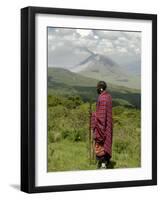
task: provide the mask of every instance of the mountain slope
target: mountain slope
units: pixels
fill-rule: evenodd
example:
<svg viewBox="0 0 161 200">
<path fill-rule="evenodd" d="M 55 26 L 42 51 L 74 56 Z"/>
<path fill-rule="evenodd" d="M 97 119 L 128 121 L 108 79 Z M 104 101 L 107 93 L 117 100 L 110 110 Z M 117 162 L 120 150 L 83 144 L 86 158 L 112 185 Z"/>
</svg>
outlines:
<svg viewBox="0 0 161 200">
<path fill-rule="evenodd" d="M 65 96 L 70 95 L 77 95 L 81 96 L 84 101 L 90 101 L 88 100 L 96 101 L 97 97 L 96 87 L 98 80 L 90 78 L 84 77 L 83 76 L 76 73 L 71 72 L 65 69 L 59 68 L 48 68 L 48 94 L 57 94 Z M 108 88 L 107 89 L 111 94 L 113 98 L 114 105 L 118 105 L 118 101 L 122 103 L 122 99 L 124 104 L 129 105 L 133 105 L 136 107 L 140 108 L 140 101 L 141 103 L 140 94 L 140 90 L 133 89 L 121 86 L 119 86 L 107 83 Z"/>
<path fill-rule="evenodd" d="M 128 87 L 140 89 L 140 77 L 139 75 L 134 73 L 130 73 L 111 59 L 107 56 L 102 55 L 100 54 L 96 54 L 92 53 L 91 55 L 81 62 L 75 66 L 70 68 L 70 71 L 78 73 L 84 76 L 97 79 L 104 80 L 111 83 L 124 86 L 128 86 Z"/>
<path fill-rule="evenodd" d="M 53 81 L 58 83 L 62 83 L 70 85 L 79 86 L 79 85 L 84 86 L 95 86 L 97 84 L 98 80 L 91 78 L 87 78 L 79 74 L 74 73 L 66 69 L 61 68 L 49 67 L 48 68 L 48 83 L 49 83 Z"/>
</svg>

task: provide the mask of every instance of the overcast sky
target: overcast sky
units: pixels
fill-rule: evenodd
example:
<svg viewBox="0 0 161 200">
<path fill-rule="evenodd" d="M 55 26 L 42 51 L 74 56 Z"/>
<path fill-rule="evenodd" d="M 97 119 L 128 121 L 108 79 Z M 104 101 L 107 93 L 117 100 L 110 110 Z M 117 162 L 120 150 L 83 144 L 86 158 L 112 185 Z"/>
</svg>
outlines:
<svg viewBox="0 0 161 200">
<path fill-rule="evenodd" d="M 90 51 L 107 56 L 111 58 L 116 62 L 121 65 L 134 64 L 132 65 L 138 64 L 141 58 L 141 32 L 112 31 L 106 30 L 94 30 L 82 29 L 56 28 L 52 27 L 48 29 L 48 66 L 63 67 L 67 69 L 74 66 L 82 61 L 90 55 Z"/>
</svg>

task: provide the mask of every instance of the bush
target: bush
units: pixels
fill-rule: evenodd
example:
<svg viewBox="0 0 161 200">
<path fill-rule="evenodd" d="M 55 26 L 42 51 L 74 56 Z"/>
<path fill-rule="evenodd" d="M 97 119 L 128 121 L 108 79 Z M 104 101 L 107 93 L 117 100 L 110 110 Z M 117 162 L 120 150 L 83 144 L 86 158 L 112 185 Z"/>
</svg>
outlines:
<svg viewBox="0 0 161 200">
<path fill-rule="evenodd" d="M 128 141 L 124 141 L 120 139 L 121 140 L 116 140 L 114 144 L 114 151 L 115 151 L 120 154 L 123 153 L 128 153 L 129 142 Z"/>
<path fill-rule="evenodd" d="M 74 141 L 86 141 L 87 137 L 87 131 L 86 130 L 82 128 L 81 130 L 81 128 L 76 131 L 75 132 L 74 137 Z"/>
<path fill-rule="evenodd" d="M 69 96 L 66 102 L 66 105 L 65 106 L 70 109 L 72 109 L 76 108 L 82 104 L 83 102 L 80 97 L 81 96 Z"/>
<path fill-rule="evenodd" d="M 82 104 L 83 104 L 83 101 L 82 101 L 80 96 L 74 95 L 76 96 L 72 96 L 64 97 L 62 96 L 48 95 L 48 107 L 55 107 L 61 105 L 66 108 L 71 109 L 72 109 L 76 108 Z"/>
<path fill-rule="evenodd" d="M 62 130 L 61 134 L 63 139 L 67 139 L 73 141 L 73 142 L 80 141 L 86 141 L 87 137 L 87 135 L 86 130 L 79 128 L 81 129 L 66 129 Z"/>
</svg>

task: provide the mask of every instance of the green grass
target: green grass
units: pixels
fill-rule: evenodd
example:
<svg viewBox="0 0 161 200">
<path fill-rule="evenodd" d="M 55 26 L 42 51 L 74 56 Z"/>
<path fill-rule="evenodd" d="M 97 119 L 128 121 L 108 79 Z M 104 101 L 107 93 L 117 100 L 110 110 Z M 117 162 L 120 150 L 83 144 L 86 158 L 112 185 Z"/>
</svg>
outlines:
<svg viewBox="0 0 161 200">
<path fill-rule="evenodd" d="M 89 158 L 88 147 L 86 142 L 73 142 L 64 139 L 62 141 L 54 143 L 50 143 L 48 146 L 48 171 L 50 172 L 54 171 L 79 170 L 86 170 L 95 169 L 96 167 L 96 165 L 92 164 L 89 163 Z"/>
</svg>

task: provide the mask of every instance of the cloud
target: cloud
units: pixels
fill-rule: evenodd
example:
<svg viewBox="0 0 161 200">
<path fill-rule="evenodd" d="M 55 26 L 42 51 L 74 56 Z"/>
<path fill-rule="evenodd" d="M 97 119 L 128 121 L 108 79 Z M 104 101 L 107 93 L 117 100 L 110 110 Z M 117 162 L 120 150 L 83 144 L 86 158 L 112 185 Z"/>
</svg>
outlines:
<svg viewBox="0 0 161 200">
<path fill-rule="evenodd" d="M 56 66 L 65 67 L 67 68 L 78 63 L 83 60 L 90 55 L 90 51 L 101 54 L 105 55 L 110 56 L 115 60 L 122 64 L 126 62 L 125 60 L 130 60 L 130 59 L 134 62 L 141 59 L 141 32 L 114 31 L 106 30 L 91 30 L 85 29 L 63 28 L 54 28 L 50 27 L 48 30 L 48 61 L 49 65 Z"/>
<path fill-rule="evenodd" d="M 76 31 L 81 37 L 85 37 L 91 34 L 92 34 L 92 30 L 82 29 L 76 29 Z"/>
</svg>

